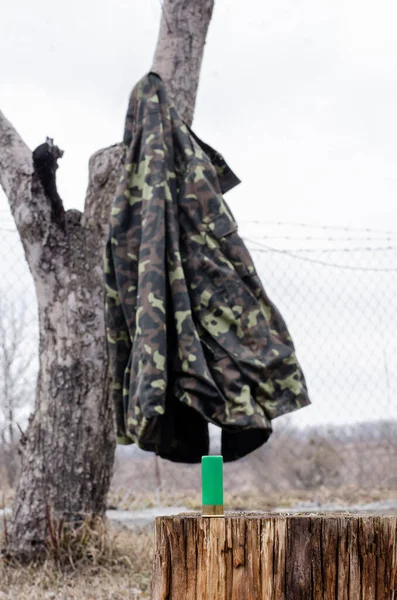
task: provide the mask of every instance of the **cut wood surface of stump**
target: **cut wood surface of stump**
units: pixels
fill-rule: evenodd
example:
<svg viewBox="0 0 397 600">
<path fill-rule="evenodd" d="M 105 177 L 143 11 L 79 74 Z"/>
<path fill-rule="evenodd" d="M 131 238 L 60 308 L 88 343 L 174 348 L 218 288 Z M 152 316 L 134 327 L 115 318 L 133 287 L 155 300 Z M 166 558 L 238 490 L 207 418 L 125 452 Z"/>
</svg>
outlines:
<svg viewBox="0 0 397 600">
<path fill-rule="evenodd" d="M 152 600 L 397 600 L 397 517 L 341 514 L 307 514 L 289 515 L 234 513 L 221 518 L 202 517 L 195 514 L 185 514 L 156 518 L 155 535 L 155 551 L 152 590 Z"/>
</svg>

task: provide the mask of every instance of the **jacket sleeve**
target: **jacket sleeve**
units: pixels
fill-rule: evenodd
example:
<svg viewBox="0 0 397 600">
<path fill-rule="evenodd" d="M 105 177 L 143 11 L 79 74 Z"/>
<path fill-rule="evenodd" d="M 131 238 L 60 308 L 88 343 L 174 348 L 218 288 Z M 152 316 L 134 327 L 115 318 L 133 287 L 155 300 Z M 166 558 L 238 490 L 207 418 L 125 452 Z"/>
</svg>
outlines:
<svg viewBox="0 0 397 600">
<path fill-rule="evenodd" d="M 117 433 L 117 444 L 132 444 L 134 441 L 127 436 L 125 424 L 125 415 L 123 397 L 123 382 L 128 370 L 128 364 L 130 359 L 131 345 L 129 333 L 121 303 L 119 293 L 117 287 L 112 248 L 112 239 L 110 234 L 106 243 L 104 261 L 105 293 L 105 320 L 109 367 L 110 385 L 111 398 L 115 406 Z"/>
</svg>

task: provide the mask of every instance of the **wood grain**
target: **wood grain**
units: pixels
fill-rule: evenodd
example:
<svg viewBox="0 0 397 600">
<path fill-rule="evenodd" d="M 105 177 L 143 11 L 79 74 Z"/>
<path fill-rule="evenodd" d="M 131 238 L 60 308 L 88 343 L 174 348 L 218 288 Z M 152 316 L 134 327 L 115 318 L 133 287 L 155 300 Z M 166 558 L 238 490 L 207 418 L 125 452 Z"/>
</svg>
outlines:
<svg viewBox="0 0 397 600">
<path fill-rule="evenodd" d="M 192 514 L 157 518 L 155 529 L 155 551 L 152 590 L 152 600 L 397 600 L 397 518 L 385 516 L 357 516 L 346 514 L 314 514 L 284 515 L 239 513 L 228 514 L 223 518 L 207 518 Z"/>
</svg>

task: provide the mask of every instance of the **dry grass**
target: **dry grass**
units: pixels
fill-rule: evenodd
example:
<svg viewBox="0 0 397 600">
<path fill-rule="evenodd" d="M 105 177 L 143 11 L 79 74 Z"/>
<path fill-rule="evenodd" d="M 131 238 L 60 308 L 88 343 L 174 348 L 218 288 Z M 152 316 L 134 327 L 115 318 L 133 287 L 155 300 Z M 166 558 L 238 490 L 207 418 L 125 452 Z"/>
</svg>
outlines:
<svg viewBox="0 0 397 600">
<path fill-rule="evenodd" d="M 225 492 L 225 507 L 229 510 L 261 510 L 270 511 L 280 507 L 292 507 L 296 504 L 314 502 L 320 505 L 329 504 L 337 504 L 348 508 L 353 505 L 363 504 L 397 498 L 397 489 L 383 488 L 378 488 L 370 490 L 361 490 L 353 485 L 345 485 L 335 489 L 321 487 L 315 490 L 293 490 L 278 492 L 243 491 L 238 493 Z M 137 510 L 159 506 L 182 506 L 194 511 L 201 511 L 201 492 L 194 490 L 168 491 L 153 493 L 140 493 L 134 492 L 127 488 L 121 486 L 116 489 L 112 488 L 109 494 L 108 505 L 123 510 Z"/>
<path fill-rule="evenodd" d="M 74 535 L 72 540 L 64 535 L 60 537 L 61 545 L 50 542 L 46 557 L 36 564 L 23 565 L 3 560 L 0 564 L 0 600 L 105 600 L 147 600 L 149 596 L 153 548 L 153 531 L 146 530 L 141 532 L 121 531 L 115 533 L 108 530 L 103 523 L 96 522 L 95 526 L 85 525 L 78 535 Z"/>
</svg>

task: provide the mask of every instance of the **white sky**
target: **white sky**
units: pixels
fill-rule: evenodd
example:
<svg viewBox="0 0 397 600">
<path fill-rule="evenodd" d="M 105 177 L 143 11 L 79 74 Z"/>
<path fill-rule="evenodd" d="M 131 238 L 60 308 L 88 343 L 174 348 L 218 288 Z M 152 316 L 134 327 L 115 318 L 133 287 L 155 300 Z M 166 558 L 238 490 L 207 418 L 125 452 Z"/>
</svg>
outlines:
<svg viewBox="0 0 397 600">
<path fill-rule="evenodd" d="M 220 151 L 244 183 L 226 197 L 238 220 L 292 221 L 396 230 L 397 156 L 397 2 L 390 0 L 259 0 L 236 1 L 217 0 L 203 63 L 194 127 L 198 135 Z M 158 31 L 161 10 L 159 0 L 93 0 L 60 2 L 45 0 L 0 0 L 0 107 L 32 149 L 50 135 L 65 152 L 58 173 L 58 186 L 67 208 L 83 208 L 89 157 L 96 149 L 121 141 L 127 98 L 132 87 L 150 68 Z M 305 328 L 291 313 L 290 317 L 310 373 L 319 374 L 314 361 L 322 348 L 301 345 Z M 369 367 L 357 360 L 351 382 L 339 391 L 341 415 L 336 420 L 344 421 L 343 396 L 354 392 L 356 380 L 363 382 Z M 362 334 L 346 354 L 333 347 L 334 357 L 346 365 L 355 348 L 371 342 Z M 314 327 L 325 325 L 324 335 L 332 335 L 332 316 L 319 308 Z M 324 411 L 319 405 L 299 412 L 299 419 L 321 419 Z M 4 198 L 0 191 L 0 227 L 11 223 Z M 325 300 L 334 284 L 327 271 L 321 284 Z M 370 418 L 375 412 L 369 396 L 363 405 L 362 418 Z M 383 368 L 384 355 L 376 356 L 378 375 Z M 395 298 L 390 286 L 396 287 L 396 276 L 384 288 Z M 331 388 L 322 400 L 329 403 L 335 391 Z M 275 289 L 273 296 L 283 304 L 283 294 Z M 328 377 L 325 363 L 318 380 Z M 348 285 L 350 280 L 341 278 L 339 285 Z M 369 279 L 368 286 L 376 288 L 375 279 Z M 354 408 L 349 418 L 360 416 Z M 376 294 L 371 297 L 376 306 Z"/>
<path fill-rule="evenodd" d="M 195 122 L 196 133 L 220 150 L 244 183 L 228 196 L 236 217 L 389 227 L 393 219 L 397 185 L 397 38 L 395 31 L 397 4 L 391 0 L 248 0 L 244 2 L 217 0 L 204 59 Z M 67 207 L 82 207 L 86 185 L 88 157 L 93 151 L 121 139 L 126 102 L 131 87 L 151 66 L 160 16 L 159 0 L 70 0 L 64 3 L 47 0 L 0 0 L 3 5 L 0 27 L 0 106 L 33 149 L 49 135 L 66 151 L 59 170 L 59 186 Z"/>
</svg>

